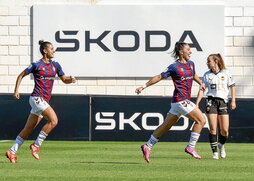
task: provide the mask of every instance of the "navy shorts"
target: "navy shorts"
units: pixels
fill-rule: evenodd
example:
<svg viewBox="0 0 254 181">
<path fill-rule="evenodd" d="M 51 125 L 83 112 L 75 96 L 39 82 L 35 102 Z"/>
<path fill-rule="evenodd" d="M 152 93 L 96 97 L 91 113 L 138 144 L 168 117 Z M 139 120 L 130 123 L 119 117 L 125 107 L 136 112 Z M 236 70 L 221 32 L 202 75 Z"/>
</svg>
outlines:
<svg viewBox="0 0 254 181">
<path fill-rule="evenodd" d="M 206 113 L 208 114 L 212 114 L 225 115 L 229 114 L 229 108 L 228 104 L 227 102 L 226 104 L 224 100 L 220 98 L 212 97 L 209 96 L 206 100 Z"/>
</svg>

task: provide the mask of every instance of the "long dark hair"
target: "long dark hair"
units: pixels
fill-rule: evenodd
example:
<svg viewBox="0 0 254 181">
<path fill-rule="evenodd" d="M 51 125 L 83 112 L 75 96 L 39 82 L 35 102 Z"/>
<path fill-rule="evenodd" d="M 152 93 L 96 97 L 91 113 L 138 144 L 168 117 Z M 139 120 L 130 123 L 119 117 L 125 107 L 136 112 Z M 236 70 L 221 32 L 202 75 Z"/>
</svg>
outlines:
<svg viewBox="0 0 254 181">
<path fill-rule="evenodd" d="M 184 46 L 189 44 L 185 43 L 186 42 L 176 42 L 175 45 L 175 47 L 173 51 L 171 53 L 173 58 L 174 57 L 176 59 L 178 59 L 180 56 L 180 51 L 183 50 Z"/>
<path fill-rule="evenodd" d="M 45 54 L 43 50 L 50 44 L 52 44 L 50 42 L 42 40 L 39 40 L 40 49 L 39 47 L 39 49 L 42 55 L 44 55 Z"/>
</svg>

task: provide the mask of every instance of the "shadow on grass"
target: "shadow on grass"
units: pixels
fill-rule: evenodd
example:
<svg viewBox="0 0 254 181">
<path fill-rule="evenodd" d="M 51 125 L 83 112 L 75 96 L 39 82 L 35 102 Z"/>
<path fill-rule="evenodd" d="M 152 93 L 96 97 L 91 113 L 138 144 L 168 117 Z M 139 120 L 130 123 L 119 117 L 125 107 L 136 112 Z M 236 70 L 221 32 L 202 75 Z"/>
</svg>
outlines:
<svg viewBox="0 0 254 181">
<path fill-rule="evenodd" d="M 163 158 L 168 159 L 184 159 L 184 157 L 178 156 L 152 156 L 151 159 L 154 158 L 162 158 L 165 159 Z"/>
<path fill-rule="evenodd" d="M 72 163 L 85 164 L 121 164 L 126 165 L 124 164 L 128 165 L 131 165 L 140 164 L 142 163 L 132 162 L 98 162 L 92 161 L 89 161 L 85 162 L 74 162 Z"/>
<path fill-rule="evenodd" d="M 191 156 L 187 155 L 185 156 L 154 156 L 149 159 L 161 159 L 176 160 L 193 160 L 191 159 L 196 160 L 203 160 L 208 158 L 201 157 L 203 158 L 201 159 L 197 159 Z"/>
<path fill-rule="evenodd" d="M 12 164 L 8 161 L 0 161 L 0 164 Z"/>
</svg>

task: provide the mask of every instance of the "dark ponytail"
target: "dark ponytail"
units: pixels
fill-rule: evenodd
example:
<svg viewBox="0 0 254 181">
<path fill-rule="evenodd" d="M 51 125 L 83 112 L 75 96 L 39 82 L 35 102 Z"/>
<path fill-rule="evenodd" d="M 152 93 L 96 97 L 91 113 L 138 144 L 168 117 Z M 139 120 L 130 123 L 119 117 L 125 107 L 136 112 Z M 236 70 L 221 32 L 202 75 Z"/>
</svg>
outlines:
<svg viewBox="0 0 254 181">
<path fill-rule="evenodd" d="M 183 42 L 176 42 L 175 45 L 175 47 L 171 54 L 172 54 L 172 57 L 175 57 L 173 58 L 178 59 L 180 56 L 180 51 L 183 50 L 184 46 L 185 45 L 189 45 L 187 43 Z"/>
<path fill-rule="evenodd" d="M 44 55 L 45 54 L 43 50 L 50 44 L 52 44 L 50 42 L 42 40 L 39 40 L 40 49 L 39 47 L 39 49 L 42 55 Z"/>
</svg>

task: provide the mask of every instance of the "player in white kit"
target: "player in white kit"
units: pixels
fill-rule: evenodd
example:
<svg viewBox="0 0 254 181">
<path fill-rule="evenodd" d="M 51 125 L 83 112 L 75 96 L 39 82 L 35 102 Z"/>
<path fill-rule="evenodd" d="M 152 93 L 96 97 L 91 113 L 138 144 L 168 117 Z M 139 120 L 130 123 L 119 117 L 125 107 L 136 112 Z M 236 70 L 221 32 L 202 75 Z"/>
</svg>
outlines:
<svg viewBox="0 0 254 181">
<path fill-rule="evenodd" d="M 210 130 L 209 139 L 212 151 L 213 151 L 213 159 L 219 159 L 219 156 L 224 159 L 226 156 L 225 147 L 224 145 L 228 138 L 229 132 L 229 111 L 228 100 L 229 92 L 231 92 L 231 97 L 230 110 L 234 110 L 236 108 L 235 93 L 235 83 L 233 79 L 231 74 L 226 70 L 224 62 L 220 54 L 212 54 L 208 56 L 207 65 L 210 70 L 205 73 L 202 81 L 207 91 L 206 96 L 207 94 L 206 105 L 206 112 L 209 122 Z M 199 90 L 197 98 L 196 105 L 198 105 L 203 96 L 204 90 Z M 217 139 L 217 126 L 219 123 L 219 130 L 220 128 L 219 137 L 219 145 Z M 220 156 L 217 150 L 217 143 L 220 150 Z"/>
</svg>

